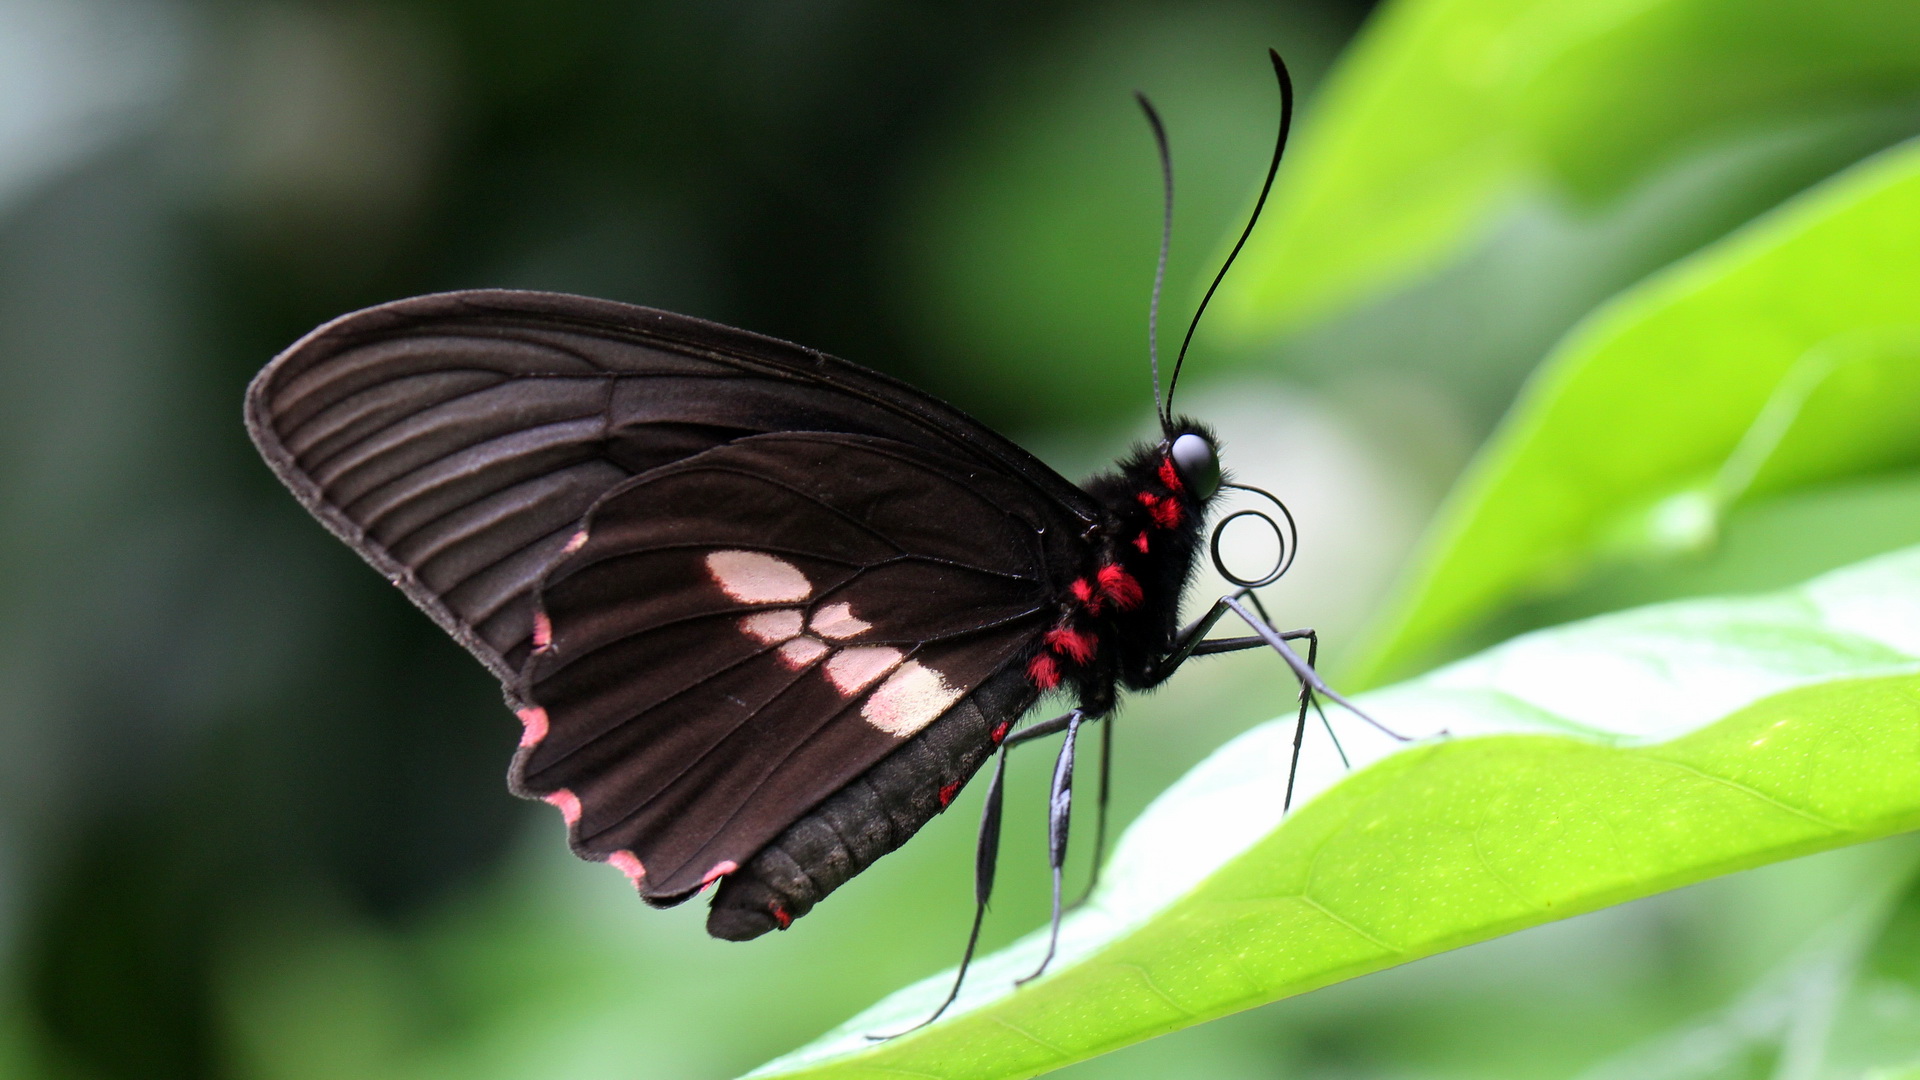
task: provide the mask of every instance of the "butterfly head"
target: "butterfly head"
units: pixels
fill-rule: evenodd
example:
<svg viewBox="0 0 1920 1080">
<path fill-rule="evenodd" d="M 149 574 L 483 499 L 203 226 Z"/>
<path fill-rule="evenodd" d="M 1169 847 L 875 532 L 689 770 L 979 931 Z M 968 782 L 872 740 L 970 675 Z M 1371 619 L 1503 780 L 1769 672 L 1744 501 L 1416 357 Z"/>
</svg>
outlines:
<svg viewBox="0 0 1920 1080">
<path fill-rule="evenodd" d="M 1222 474 L 1216 446 L 1208 435 L 1199 431 L 1187 431 L 1172 437 L 1165 452 L 1175 472 L 1197 499 L 1204 503 L 1216 493 L 1220 485 Z"/>
</svg>

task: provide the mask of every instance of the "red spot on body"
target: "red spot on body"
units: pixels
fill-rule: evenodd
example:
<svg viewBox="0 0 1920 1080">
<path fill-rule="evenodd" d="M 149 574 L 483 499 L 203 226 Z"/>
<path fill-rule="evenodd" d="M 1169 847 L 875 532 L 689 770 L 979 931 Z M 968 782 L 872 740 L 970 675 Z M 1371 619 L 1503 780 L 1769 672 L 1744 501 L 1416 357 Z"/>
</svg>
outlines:
<svg viewBox="0 0 1920 1080">
<path fill-rule="evenodd" d="M 1079 578 L 1072 583 L 1071 590 L 1076 600 L 1092 615 L 1098 616 L 1103 605 L 1102 599 L 1097 593 L 1093 584 L 1085 578 Z"/>
<path fill-rule="evenodd" d="M 1042 653 L 1037 655 L 1029 662 L 1027 670 L 1030 681 L 1041 690 L 1051 690 L 1058 686 L 1061 678 L 1059 666 L 1052 656 Z"/>
<path fill-rule="evenodd" d="M 1092 635 L 1067 627 L 1061 626 L 1047 632 L 1044 639 L 1048 647 L 1054 652 L 1068 657 L 1077 663 L 1084 664 L 1094 657 L 1097 646 L 1097 639 Z"/>
<path fill-rule="evenodd" d="M 549 723 L 546 711 L 538 706 L 518 710 L 516 714 L 523 724 L 523 732 L 519 745 L 522 749 L 532 747 L 540 743 L 548 733 Z"/>
<path fill-rule="evenodd" d="M 770 913 L 778 925 L 779 929 L 784 931 L 790 927 L 794 919 L 778 902 L 769 906 Z"/>
<path fill-rule="evenodd" d="M 1170 458 L 1162 457 L 1158 469 L 1158 475 L 1163 484 L 1171 491 L 1177 493 L 1183 491 L 1183 485 L 1176 469 Z"/>
<path fill-rule="evenodd" d="M 951 804 L 961 786 L 961 782 L 955 781 L 940 788 L 938 794 L 940 804 L 943 810 Z M 996 743 L 1000 740 L 996 738 Z"/>
<path fill-rule="evenodd" d="M 731 860 L 726 860 L 717 864 L 706 874 L 701 883 L 702 888 L 709 885 L 721 877 L 739 870 L 738 864 Z"/>
<path fill-rule="evenodd" d="M 993 729 L 990 734 L 990 739 L 994 745 L 998 745 L 1004 740 L 1011 725 L 1011 721 L 1003 721 Z"/>
<path fill-rule="evenodd" d="M 1149 548 L 1149 538 L 1147 533 L 1143 531 L 1134 539 L 1133 544 L 1143 554 L 1148 552 Z"/>
<path fill-rule="evenodd" d="M 548 649 L 552 643 L 552 626 L 548 615 L 542 611 L 537 611 L 533 618 L 532 644 L 534 652 L 542 652 Z"/>
<path fill-rule="evenodd" d="M 1107 564 L 1097 571 L 1101 594 L 1121 610 L 1132 610 L 1143 602 L 1144 597 L 1142 588 L 1136 579 L 1118 564 Z"/>
<path fill-rule="evenodd" d="M 1183 518 L 1183 510 L 1181 504 L 1174 498 L 1159 496 L 1149 492 L 1142 492 L 1137 495 L 1137 499 L 1148 511 L 1156 527 L 1170 529 L 1177 527 Z"/>
</svg>

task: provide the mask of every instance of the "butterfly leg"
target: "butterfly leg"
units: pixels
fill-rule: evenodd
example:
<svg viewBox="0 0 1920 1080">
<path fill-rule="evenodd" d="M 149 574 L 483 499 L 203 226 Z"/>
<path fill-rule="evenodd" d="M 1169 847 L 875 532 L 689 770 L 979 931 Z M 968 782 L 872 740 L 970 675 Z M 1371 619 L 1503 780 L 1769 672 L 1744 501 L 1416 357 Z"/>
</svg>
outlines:
<svg viewBox="0 0 1920 1080">
<path fill-rule="evenodd" d="M 1295 729 L 1283 798 L 1283 811 L 1290 808 L 1295 787 L 1309 708 L 1318 713 L 1332 737 L 1332 730 L 1308 682 L 1301 677 Z M 1207 655 L 1270 646 L 1262 635 L 1208 640 L 1192 651 L 1191 655 Z M 1317 631 L 1309 628 L 1275 633 L 1283 641 L 1305 640 L 1308 644 L 1307 668 L 1312 669 L 1317 659 L 1318 640 Z M 1348 760 L 1336 737 L 1334 744 L 1344 764 Z"/>
<path fill-rule="evenodd" d="M 1257 638 L 1278 653 L 1305 687 L 1339 704 L 1360 718 L 1397 741 L 1405 742 L 1412 741 L 1410 737 L 1394 731 L 1356 706 L 1325 683 L 1311 665 L 1300 658 L 1287 643 L 1287 637 L 1299 638 L 1312 635 L 1313 631 L 1296 631 L 1289 635 L 1277 631 L 1268 623 L 1251 612 L 1234 596 L 1222 597 L 1221 603 L 1236 614 L 1254 630 Z"/>
<path fill-rule="evenodd" d="M 1098 793 L 1096 803 L 1096 822 L 1091 873 L 1085 889 L 1077 899 L 1067 906 L 1067 911 L 1078 908 L 1090 899 L 1099 882 L 1103 865 L 1107 835 L 1114 717 L 1109 714 L 1100 725 L 1100 758 L 1098 776 Z"/>
<path fill-rule="evenodd" d="M 1296 726 L 1296 747 L 1304 734 L 1305 711 L 1310 706 L 1319 719 L 1344 768 L 1350 772 L 1351 763 L 1336 733 L 1318 699 L 1310 691 L 1304 681 L 1301 685 L 1300 709 L 1301 714 Z M 1308 644 L 1307 667 L 1318 671 L 1317 654 L 1319 642 L 1316 630 L 1308 628 L 1282 633 L 1281 638 L 1288 640 L 1306 640 Z M 1247 592 L 1246 597 L 1268 627 L 1273 625 L 1272 616 L 1268 613 L 1257 592 Z M 1291 781 L 1290 775 L 1288 804 L 1290 807 Z M 1253 639 L 1264 644 L 1262 639 Z"/>
<path fill-rule="evenodd" d="M 1289 810 L 1294 793 L 1309 707 L 1318 715 L 1344 767 L 1351 770 L 1350 762 L 1331 724 L 1309 685 L 1304 680 L 1300 682 L 1298 707 L 1292 752 L 1283 800 L 1283 812 Z M 1317 669 L 1318 634 L 1314 629 L 1309 628 L 1280 634 L 1284 640 L 1306 640 L 1308 644 L 1306 663 L 1309 669 Z M 1266 613 L 1262 610 L 1260 614 L 1264 617 Z"/>
<path fill-rule="evenodd" d="M 956 1000 L 976 951 L 996 872 L 1004 799 L 1004 774 L 1008 753 L 1016 745 L 1065 730 L 1076 730 L 1084 714 L 1079 708 L 1067 714 L 1011 733 L 1002 741 L 984 802 L 976 853 L 975 912 L 967 943 L 953 983 L 946 997 L 933 1013 L 915 1025 L 891 1034 L 866 1036 L 870 1041 L 883 1041 L 899 1037 L 926 1026 L 938 1019 Z"/>
<path fill-rule="evenodd" d="M 1056 953 L 1062 916 L 1062 879 L 1068 841 L 1078 732 L 1083 716 L 1079 709 L 1069 714 L 1070 719 L 1056 763 L 1049 798 L 1049 862 L 1052 880 L 1052 902 L 1050 932 L 1047 950 L 1038 967 L 1030 974 L 1015 981 L 1017 987 L 1039 977 L 1050 964 Z"/>
<path fill-rule="evenodd" d="M 1168 655 L 1156 666 L 1149 683 L 1156 686 L 1192 657 L 1266 647 L 1278 652 L 1302 686 L 1284 805 L 1290 807 L 1304 735 L 1307 710 L 1311 708 L 1319 715 L 1344 764 L 1351 765 L 1317 699 L 1321 694 L 1341 705 L 1382 732 L 1399 741 L 1411 741 L 1410 737 L 1391 730 L 1328 686 L 1316 672 L 1318 633 L 1311 629 L 1282 632 L 1274 628 L 1258 598 L 1250 589 L 1241 589 L 1219 599 L 1206 614 L 1181 631 Z M 1253 636 L 1212 639 L 1204 637 L 1229 612 L 1237 616 L 1256 632 Z M 1309 657 L 1303 660 L 1287 643 L 1298 640 L 1307 640 Z M 1250 600 L 1259 614 L 1249 610 L 1242 600 Z"/>
<path fill-rule="evenodd" d="M 1351 771 L 1351 762 L 1335 730 L 1316 696 L 1315 697 L 1303 683 L 1301 691 L 1301 704 L 1302 710 L 1310 706 L 1318 717 L 1329 739 L 1341 761 L 1344 769 Z M 1318 643 L 1317 632 L 1310 629 L 1303 632 L 1308 644 L 1307 666 L 1317 669 L 1316 663 Z"/>
</svg>

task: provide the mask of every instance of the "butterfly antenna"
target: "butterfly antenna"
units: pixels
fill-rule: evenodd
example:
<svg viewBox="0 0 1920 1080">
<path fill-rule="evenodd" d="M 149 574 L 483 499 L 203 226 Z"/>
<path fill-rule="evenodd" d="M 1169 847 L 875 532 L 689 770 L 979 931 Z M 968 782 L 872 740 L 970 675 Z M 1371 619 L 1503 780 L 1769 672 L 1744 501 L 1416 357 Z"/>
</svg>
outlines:
<svg viewBox="0 0 1920 1080">
<path fill-rule="evenodd" d="M 1173 168 L 1167 136 L 1161 119 L 1153 105 L 1144 93 L 1136 91 L 1135 96 L 1149 123 L 1155 139 L 1163 177 L 1163 225 L 1149 311 L 1149 352 L 1156 408 L 1164 426 L 1170 424 L 1170 411 L 1162 397 L 1158 369 L 1157 346 L 1157 319 L 1169 252 L 1174 206 L 1174 185 Z"/>
<path fill-rule="evenodd" d="M 1290 132 L 1294 102 L 1294 92 L 1289 72 L 1277 51 L 1268 49 L 1279 86 L 1281 98 L 1281 116 L 1275 148 L 1263 186 L 1248 222 L 1201 301 L 1186 332 L 1168 386 L 1163 415 L 1170 415 L 1172 398 L 1184 358 L 1208 304 L 1255 227 L 1274 182 Z"/>
</svg>

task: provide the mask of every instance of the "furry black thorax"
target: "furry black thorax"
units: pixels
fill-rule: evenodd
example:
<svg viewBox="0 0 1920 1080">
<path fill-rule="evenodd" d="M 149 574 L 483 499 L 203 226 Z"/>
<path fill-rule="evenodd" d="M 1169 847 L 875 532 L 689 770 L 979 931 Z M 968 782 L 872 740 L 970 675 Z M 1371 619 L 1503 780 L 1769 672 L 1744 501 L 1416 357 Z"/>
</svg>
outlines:
<svg viewBox="0 0 1920 1080">
<path fill-rule="evenodd" d="M 1040 690 L 1069 686 L 1089 710 L 1102 713 L 1111 706 L 1116 688 L 1143 689 L 1151 684 L 1156 663 L 1173 647 L 1182 596 L 1191 578 L 1207 511 L 1218 492 L 1203 497 L 1181 478 L 1167 451 L 1178 436 L 1193 432 L 1218 447 L 1211 430 L 1183 417 L 1168 427 L 1161 442 L 1139 444 L 1110 471 L 1096 476 L 1081 485 L 1103 508 L 1102 518 L 1087 534 L 1089 545 L 1080 575 L 1060 601 L 1060 619 L 1029 663 L 1029 675 Z"/>
</svg>

